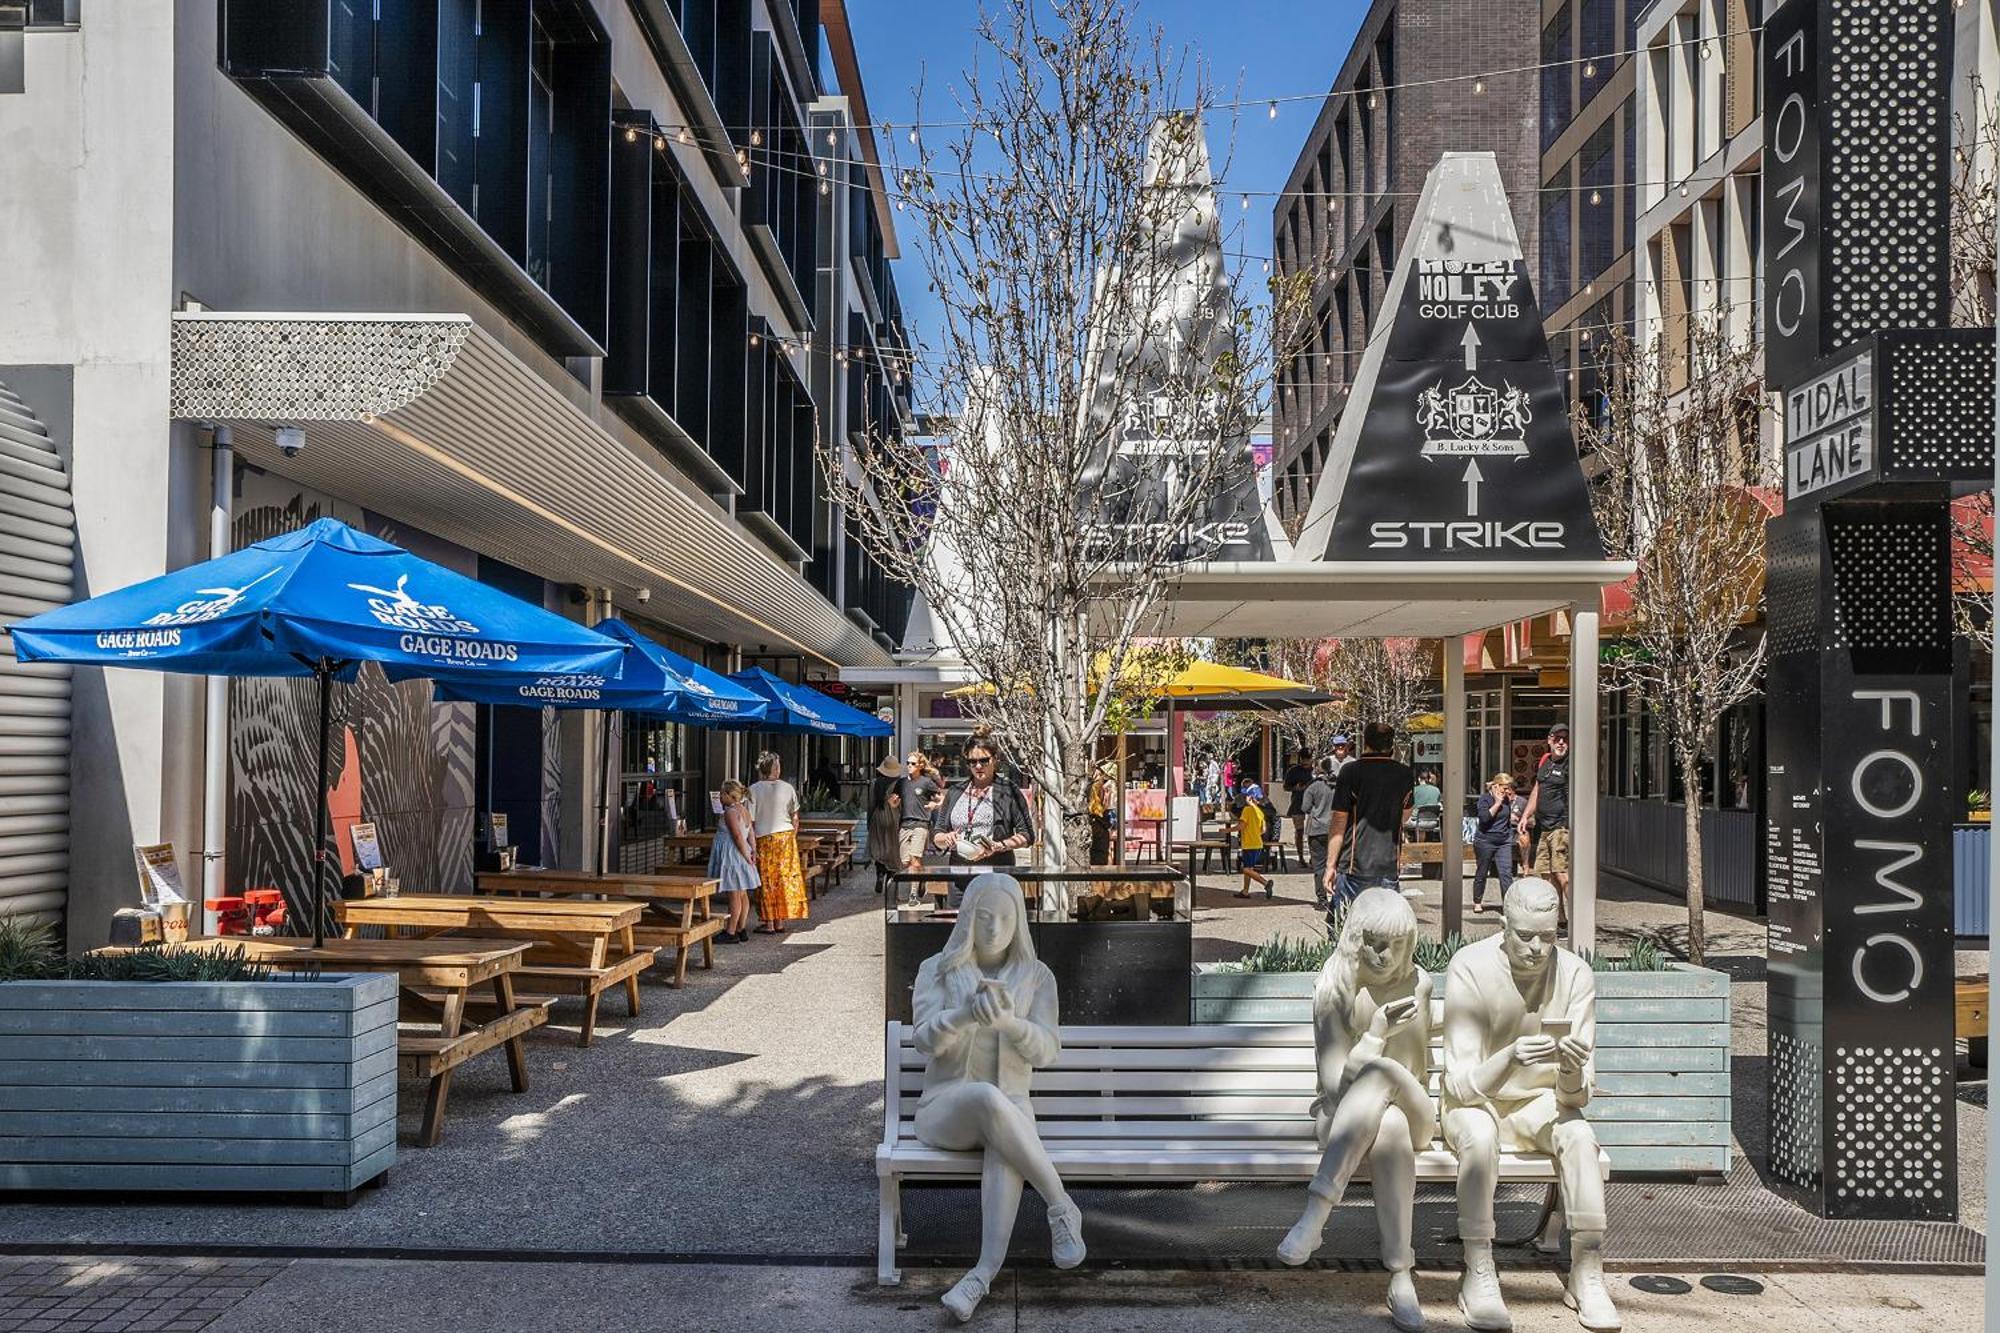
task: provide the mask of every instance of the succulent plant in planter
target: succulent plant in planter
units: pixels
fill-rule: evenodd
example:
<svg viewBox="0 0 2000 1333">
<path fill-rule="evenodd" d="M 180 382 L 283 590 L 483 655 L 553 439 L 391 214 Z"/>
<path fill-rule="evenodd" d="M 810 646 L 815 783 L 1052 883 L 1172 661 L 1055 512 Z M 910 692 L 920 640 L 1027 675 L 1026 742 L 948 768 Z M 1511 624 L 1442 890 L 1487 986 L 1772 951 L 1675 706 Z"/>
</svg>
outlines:
<svg viewBox="0 0 2000 1333">
<path fill-rule="evenodd" d="M 1991 814 L 1991 795 L 1989 790 L 1974 788 L 1967 792 L 1967 806 L 1969 819 L 1973 822 L 1989 822 Z"/>
</svg>

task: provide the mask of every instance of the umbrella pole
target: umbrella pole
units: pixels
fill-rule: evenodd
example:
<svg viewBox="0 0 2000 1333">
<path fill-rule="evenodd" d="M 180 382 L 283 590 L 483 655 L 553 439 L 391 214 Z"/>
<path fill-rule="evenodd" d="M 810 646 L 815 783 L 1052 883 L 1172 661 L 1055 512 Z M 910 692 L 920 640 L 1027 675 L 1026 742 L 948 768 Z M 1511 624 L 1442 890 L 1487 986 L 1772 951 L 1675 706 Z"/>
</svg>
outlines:
<svg viewBox="0 0 2000 1333">
<path fill-rule="evenodd" d="M 611 711 L 600 709 L 601 723 L 600 808 L 596 858 L 597 874 L 601 877 L 608 872 L 608 849 L 610 825 L 610 802 L 612 798 L 612 744 Z"/>
<path fill-rule="evenodd" d="M 319 711 L 317 784 L 315 792 L 315 836 L 313 850 L 313 870 L 312 908 L 314 949 L 324 946 L 325 880 L 326 845 L 329 821 L 327 795 L 329 761 L 328 756 L 331 722 L 331 690 L 333 670 L 331 660 L 323 657 L 313 665 L 319 688 Z"/>
</svg>

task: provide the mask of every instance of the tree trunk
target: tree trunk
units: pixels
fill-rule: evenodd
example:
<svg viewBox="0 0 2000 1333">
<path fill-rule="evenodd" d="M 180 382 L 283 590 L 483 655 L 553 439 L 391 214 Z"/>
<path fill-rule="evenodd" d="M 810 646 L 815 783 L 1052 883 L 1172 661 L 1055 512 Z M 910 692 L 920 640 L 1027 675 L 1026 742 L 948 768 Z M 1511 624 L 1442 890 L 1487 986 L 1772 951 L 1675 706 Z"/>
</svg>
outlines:
<svg viewBox="0 0 2000 1333">
<path fill-rule="evenodd" d="M 1700 753 L 1691 749 L 1680 758 L 1684 803 L 1688 924 L 1687 960 L 1696 965 L 1703 965 L 1705 953 L 1705 905 L 1701 822 Z"/>
</svg>

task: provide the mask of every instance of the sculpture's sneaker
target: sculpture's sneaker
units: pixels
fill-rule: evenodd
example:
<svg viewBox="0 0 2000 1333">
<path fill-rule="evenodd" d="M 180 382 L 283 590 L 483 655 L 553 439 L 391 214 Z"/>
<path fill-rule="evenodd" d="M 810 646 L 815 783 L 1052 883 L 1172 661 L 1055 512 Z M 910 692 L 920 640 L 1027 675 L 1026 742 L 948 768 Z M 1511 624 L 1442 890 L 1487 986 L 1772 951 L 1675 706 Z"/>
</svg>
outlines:
<svg viewBox="0 0 2000 1333">
<path fill-rule="evenodd" d="M 1468 1254 L 1466 1271 L 1461 1282 L 1458 1304 L 1468 1328 L 1485 1333 L 1510 1333 L 1512 1326 L 1511 1317 L 1504 1303 L 1490 1251 L 1481 1256 Z"/>
<path fill-rule="evenodd" d="M 1577 1312 L 1579 1324 L 1595 1333 L 1614 1333 L 1622 1328 L 1622 1320 L 1611 1299 L 1599 1271 L 1573 1271 L 1564 1291 L 1564 1303 Z"/>
<path fill-rule="evenodd" d="M 1058 1269 L 1073 1269 L 1082 1263 L 1087 1252 L 1081 1233 L 1082 1214 L 1079 1207 L 1071 1202 L 1049 1208 L 1048 1219 L 1052 1237 L 1052 1261 Z"/>
<path fill-rule="evenodd" d="M 969 1321 L 988 1291 L 987 1282 L 975 1273 L 967 1273 L 941 1299 L 941 1303 L 961 1322 Z"/>
<path fill-rule="evenodd" d="M 1308 1218 L 1301 1218 L 1291 1229 L 1279 1245 L 1276 1252 L 1281 1261 L 1290 1266 L 1300 1266 L 1307 1262 L 1320 1246 L 1323 1238 L 1323 1228 L 1313 1225 Z"/>
<path fill-rule="evenodd" d="M 1392 1324 L 1404 1333 L 1421 1333 L 1425 1325 L 1423 1313 L 1416 1292 L 1411 1272 L 1407 1269 L 1392 1272 L 1388 1300 Z"/>
</svg>

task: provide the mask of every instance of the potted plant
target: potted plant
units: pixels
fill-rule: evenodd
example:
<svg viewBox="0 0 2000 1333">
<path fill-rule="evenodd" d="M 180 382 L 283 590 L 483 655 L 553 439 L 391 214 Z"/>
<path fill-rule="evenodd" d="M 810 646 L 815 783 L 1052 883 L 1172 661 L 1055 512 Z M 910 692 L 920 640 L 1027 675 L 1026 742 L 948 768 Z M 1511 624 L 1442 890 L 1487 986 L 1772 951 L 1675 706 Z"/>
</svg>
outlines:
<svg viewBox="0 0 2000 1333">
<path fill-rule="evenodd" d="M 1718 1174 L 1729 1171 L 1731 1111 L 1729 976 L 1666 958 L 1651 940 L 1640 939 L 1623 957 L 1593 956 L 1598 1002 L 1596 1095 L 1586 1112 L 1616 1171 Z M 1271 938 L 1237 962 L 1199 965 L 1192 980 L 1192 1023 L 1311 1023 L 1313 986 L 1338 934 L 1337 924 L 1328 937 Z M 1434 994 L 1441 997 L 1448 960 L 1468 942 L 1456 934 L 1443 941 L 1420 939 L 1416 964 L 1433 974 Z"/>
<path fill-rule="evenodd" d="M 62 958 L 47 927 L 0 919 L 0 1123 L 0 1189 L 57 1189 L 310 1191 L 344 1202 L 393 1165 L 396 1139 L 397 985 L 394 975 L 276 972 L 235 952 L 160 947 Z"/>
<path fill-rule="evenodd" d="M 1967 793 L 1968 818 L 1970 822 L 1981 823 L 1990 823 L 1991 811 L 1991 798 L 1989 790 L 1974 788 Z"/>
</svg>

